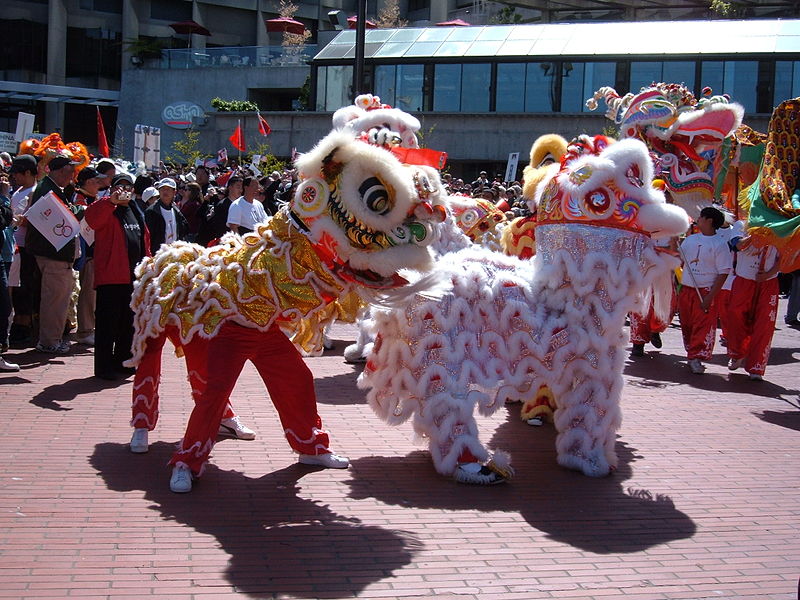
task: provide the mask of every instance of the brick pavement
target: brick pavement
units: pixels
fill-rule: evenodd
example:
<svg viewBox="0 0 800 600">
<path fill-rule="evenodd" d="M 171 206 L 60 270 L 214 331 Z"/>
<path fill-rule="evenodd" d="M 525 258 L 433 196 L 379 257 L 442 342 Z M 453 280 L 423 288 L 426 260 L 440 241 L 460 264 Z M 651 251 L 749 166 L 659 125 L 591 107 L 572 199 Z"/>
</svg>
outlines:
<svg viewBox="0 0 800 600">
<path fill-rule="evenodd" d="M 358 369 L 343 364 L 340 353 L 354 335 L 351 327 L 336 328 L 336 350 L 307 361 L 317 376 L 320 411 L 337 448 L 354 460 L 349 471 L 328 471 L 297 465 L 282 436 L 277 417 L 254 370 L 248 365 L 234 393 L 235 408 L 259 434 L 257 441 L 220 441 L 206 473 L 189 496 L 170 493 L 166 463 L 188 417 L 189 397 L 182 361 L 165 356 L 161 420 L 148 455 L 128 453 L 130 381 L 109 384 L 92 378 L 92 352 L 81 349 L 48 361 L 33 351 L 11 350 L 9 358 L 24 365 L 20 374 L 0 374 L 0 410 L 6 427 L 0 443 L 0 598 L 185 599 L 248 598 L 437 598 L 441 600 L 615 599 L 796 598 L 800 565 L 800 377 L 796 365 L 800 332 L 780 326 L 765 382 L 751 382 L 742 373 L 728 374 L 720 353 L 704 376 L 691 375 L 682 363 L 679 330 L 666 332 L 664 349 L 627 363 L 618 471 L 606 479 L 590 479 L 555 465 L 553 429 L 525 426 L 513 404 L 481 423 L 483 438 L 511 452 L 518 475 L 508 486 L 469 488 L 437 476 L 407 426 L 392 429 L 377 421 L 354 384 Z"/>
</svg>

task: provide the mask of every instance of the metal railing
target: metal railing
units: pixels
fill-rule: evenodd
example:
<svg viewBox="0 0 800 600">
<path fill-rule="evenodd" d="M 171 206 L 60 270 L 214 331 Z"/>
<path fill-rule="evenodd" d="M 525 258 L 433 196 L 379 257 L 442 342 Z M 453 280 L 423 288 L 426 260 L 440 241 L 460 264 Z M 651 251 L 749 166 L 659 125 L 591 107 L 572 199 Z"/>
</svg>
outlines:
<svg viewBox="0 0 800 600">
<path fill-rule="evenodd" d="M 195 68 L 218 68 L 279 67 L 303 66 L 308 64 L 317 52 L 317 44 L 306 44 L 298 46 L 250 46 L 220 47 L 200 49 L 191 48 L 185 49 L 172 49 L 162 50 L 161 60 L 151 66 L 164 69 Z"/>
</svg>

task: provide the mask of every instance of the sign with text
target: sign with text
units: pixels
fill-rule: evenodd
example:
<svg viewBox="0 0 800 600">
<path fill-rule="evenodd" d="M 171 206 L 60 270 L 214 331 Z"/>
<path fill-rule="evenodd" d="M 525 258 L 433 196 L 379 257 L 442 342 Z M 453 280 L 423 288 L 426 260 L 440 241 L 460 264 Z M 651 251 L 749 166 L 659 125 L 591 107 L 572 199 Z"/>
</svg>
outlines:
<svg viewBox="0 0 800 600">
<path fill-rule="evenodd" d="M 509 154 L 505 176 L 504 182 L 511 182 L 515 180 L 516 173 L 519 159 L 519 152 L 513 152 Z"/>
<path fill-rule="evenodd" d="M 31 136 L 34 127 L 35 115 L 23 112 L 19 112 L 18 115 L 17 126 L 15 135 L 15 139 L 17 142 L 21 142 L 27 139 Z"/>
<path fill-rule="evenodd" d="M 16 153 L 18 148 L 18 143 L 15 134 L 10 132 L 0 132 L 0 152 Z"/>
<path fill-rule="evenodd" d="M 192 125 L 192 119 L 201 117 L 205 114 L 203 108 L 196 104 L 188 101 L 178 101 L 165 106 L 162 112 L 162 121 L 168 126 L 177 129 L 189 129 Z"/>
<path fill-rule="evenodd" d="M 39 199 L 25 214 L 29 224 L 34 227 L 59 251 L 71 240 L 75 238 L 80 232 L 80 224 L 64 203 L 51 191 Z"/>
</svg>

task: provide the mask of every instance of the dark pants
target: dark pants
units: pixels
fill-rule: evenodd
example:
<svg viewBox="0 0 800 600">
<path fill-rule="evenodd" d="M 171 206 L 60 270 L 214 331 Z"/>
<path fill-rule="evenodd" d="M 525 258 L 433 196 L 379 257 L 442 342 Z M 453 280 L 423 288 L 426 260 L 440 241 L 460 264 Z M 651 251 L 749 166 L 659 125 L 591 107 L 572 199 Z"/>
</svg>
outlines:
<svg viewBox="0 0 800 600">
<path fill-rule="evenodd" d="M 12 332 L 12 337 L 18 342 L 29 342 L 35 344 L 38 333 L 36 329 L 37 324 L 35 318 L 38 313 L 40 303 L 41 283 L 41 274 L 34 255 L 30 254 L 24 247 L 19 247 L 20 261 L 20 286 L 12 288 L 11 294 L 15 317 L 14 321 L 16 332 Z"/>
<path fill-rule="evenodd" d="M 129 307 L 133 290 L 132 284 L 111 284 L 96 286 L 95 331 L 94 370 L 96 375 L 107 374 L 112 374 L 122 369 L 122 362 L 130 358 L 133 335 L 133 313 Z"/>
<path fill-rule="evenodd" d="M 11 301 L 10 291 L 8 287 L 8 274 L 12 263 L 6 262 L 0 262 L 0 346 L 8 346 L 9 320 L 12 308 Z"/>
</svg>

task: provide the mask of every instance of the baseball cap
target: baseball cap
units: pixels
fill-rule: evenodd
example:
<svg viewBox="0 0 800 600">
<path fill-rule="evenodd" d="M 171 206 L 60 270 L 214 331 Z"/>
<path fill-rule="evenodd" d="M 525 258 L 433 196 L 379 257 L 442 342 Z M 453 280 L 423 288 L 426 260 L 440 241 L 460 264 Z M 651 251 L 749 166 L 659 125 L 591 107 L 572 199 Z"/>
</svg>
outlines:
<svg viewBox="0 0 800 600">
<path fill-rule="evenodd" d="M 167 186 L 176 189 L 177 187 L 175 180 L 171 178 L 163 178 L 155 184 L 156 189 L 160 189 L 162 187 Z"/>
<path fill-rule="evenodd" d="M 142 192 L 142 200 L 147 204 L 153 197 L 158 196 L 158 191 L 155 187 L 151 186 L 147 188 Z"/>
<path fill-rule="evenodd" d="M 33 155 L 25 154 L 23 155 L 19 155 L 14 158 L 9 172 L 11 173 L 27 171 L 32 171 L 35 173 L 37 170 L 37 160 Z"/>
<path fill-rule="evenodd" d="M 112 180 L 111 185 L 114 186 L 119 185 L 123 183 L 126 183 L 133 186 L 133 178 L 127 173 L 122 172 L 116 175 Z"/>
<path fill-rule="evenodd" d="M 58 170 L 70 164 L 74 165 L 79 164 L 81 161 L 74 160 L 71 156 L 62 155 L 58 155 L 50 160 L 47 165 L 50 171 Z"/>
<path fill-rule="evenodd" d="M 90 167 L 86 167 L 78 173 L 77 180 L 79 184 L 83 184 L 88 180 L 94 178 L 105 179 L 108 177 L 104 174 L 98 173 L 94 168 Z"/>
</svg>

